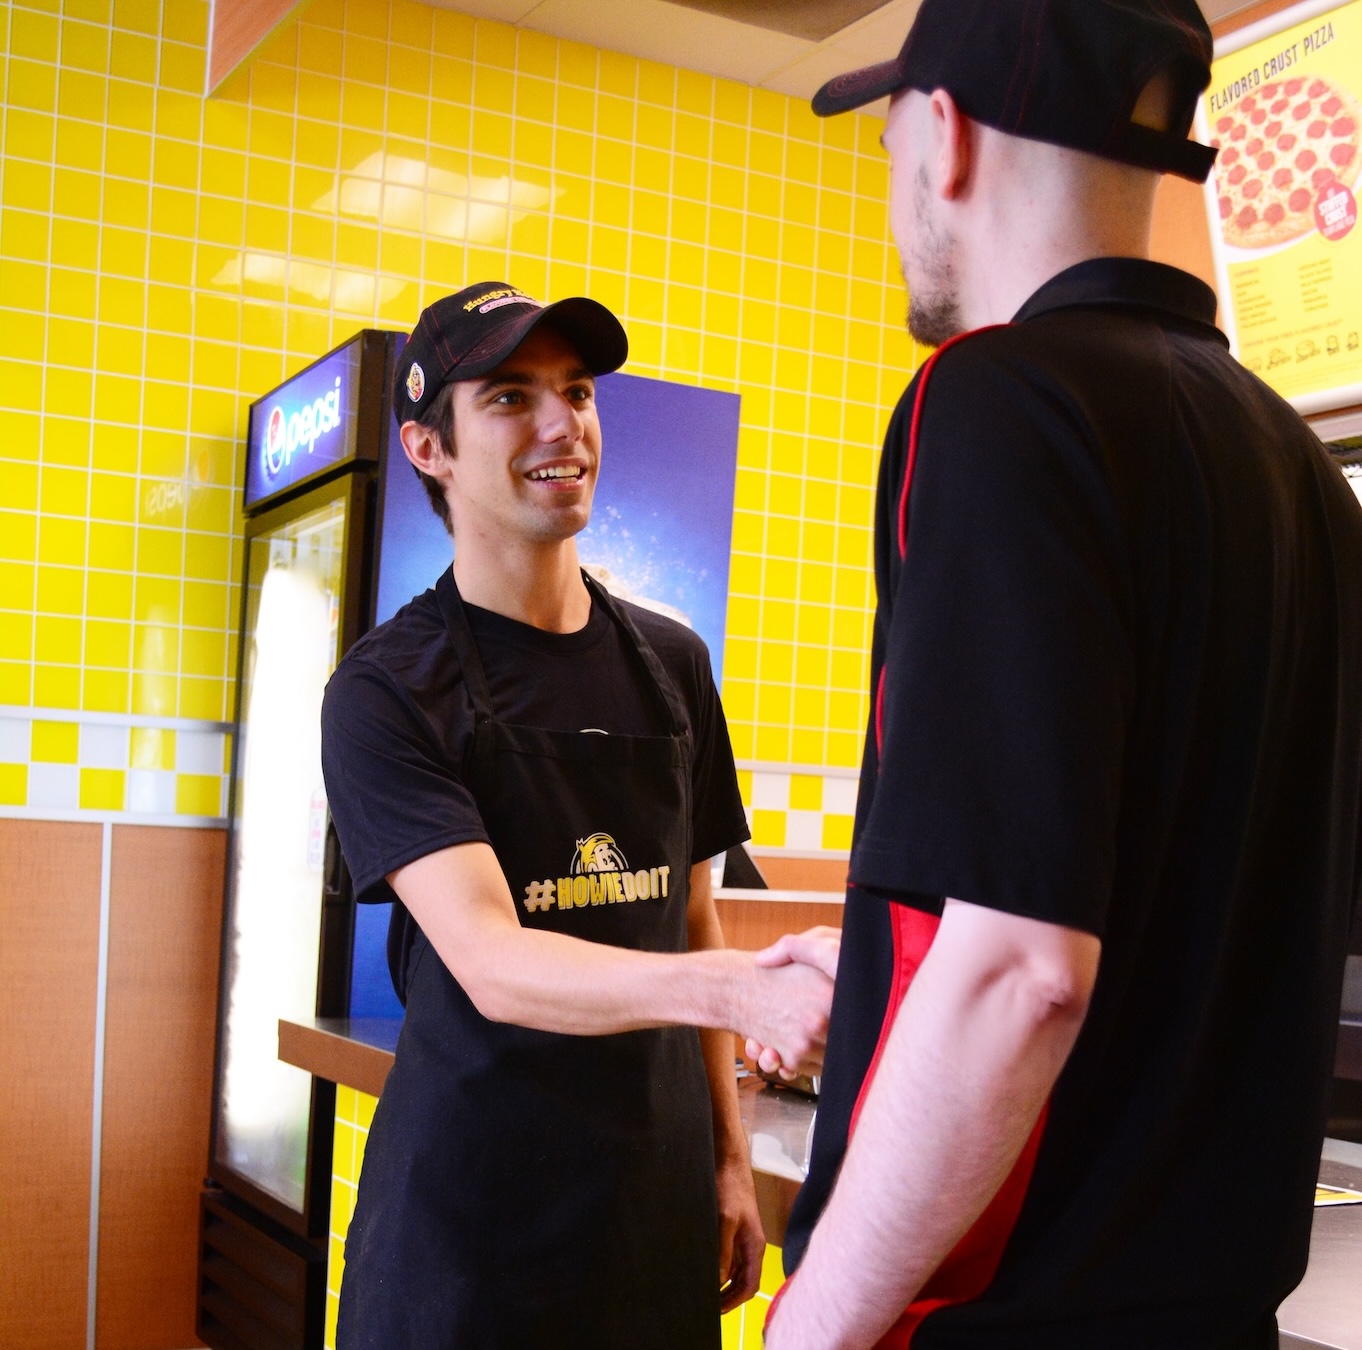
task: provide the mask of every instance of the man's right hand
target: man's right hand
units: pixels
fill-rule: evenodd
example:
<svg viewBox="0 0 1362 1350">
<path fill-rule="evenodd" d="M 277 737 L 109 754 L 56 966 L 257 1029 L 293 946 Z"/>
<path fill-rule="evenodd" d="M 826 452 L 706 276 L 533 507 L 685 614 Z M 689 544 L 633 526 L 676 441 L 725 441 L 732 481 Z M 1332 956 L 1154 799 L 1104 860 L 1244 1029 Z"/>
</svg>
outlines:
<svg viewBox="0 0 1362 1350">
<path fill-rule="evenodd" d="M 839 936 L 837 930 L 820 928 L 782 938 L 778 943 L 754 955 L 752 966 L 746 971 L 739 997 L 739 1029 L 748 1037 L 748 1052 L 763 1070 L 793 1077 L 796 1072 L 816 1073 L 821 1071 L 831 1004 Z"/>
<path fill-rule="evenodd" d="M 818 971 L 828 983 L 835 980 L 840 950 L 841 930 L 826 926 L 819 926 L 798 934 L 786 934 L 769 947 L 755 954 L 756 964 L 774 972 Z M 827 990 L 827 1007 L 823 1010 L 821 1028 L 808 1046 L 789 1047 L 790 1051 L 799 1050 L 798 1054 L 789 1054 L 778 1044 L 754 1032 L 747 1034 L 746 1053 L 766 1073 L 777 1073 L 789 1080 L 799 1073 L 821 1073 L 827 1030 L 827 1018 L 831 1003 L 831 985 Z"/>
</svg>

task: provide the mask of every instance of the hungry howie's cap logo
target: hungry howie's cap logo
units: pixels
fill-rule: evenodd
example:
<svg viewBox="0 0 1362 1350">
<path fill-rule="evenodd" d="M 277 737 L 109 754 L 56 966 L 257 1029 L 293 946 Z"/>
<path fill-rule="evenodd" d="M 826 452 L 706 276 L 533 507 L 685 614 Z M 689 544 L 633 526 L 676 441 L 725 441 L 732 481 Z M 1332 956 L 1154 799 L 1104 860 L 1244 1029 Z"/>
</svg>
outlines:
<svg viewBox="0 0 1362 1350">
<path fill-rule="evenodd" d="M 509 296 L 489 301 L 479 307 L 479 313 L 484 314 L 508 305 L 516 304 L 529 305 L 535 308 L 539 307 L 535 302 L 526 297 Z"/>
<path fill-rule="evenodd" d="M 578 909 L 607 904 L 633 903 L 640 900 L 668 898 L 670 867 L 665 865 L 632 871 L 616 841 L 608 833 L 598 832 L 576 841 L 568 875 L 531 882 L 524 888 L 524 903 L 527 913 Z"/>
<path fill-rule="evenodd" d="M 422 367 L 417 363 L 413 363 L 409 371 L 406 382 L 406 388 L 409 399 L 413 404 L 419 403 L 425 391 L 425 376 Z"/>
<path fill-rule="evenodd" d="M 538 308 L 538 303 L 518 288 L 506 287 L 485 292 L 465 303 L 463 307 L 466 314 L 476 309 L 480 313 L 487 313 L 506 304 L 523 303 Z"/>
</svg>

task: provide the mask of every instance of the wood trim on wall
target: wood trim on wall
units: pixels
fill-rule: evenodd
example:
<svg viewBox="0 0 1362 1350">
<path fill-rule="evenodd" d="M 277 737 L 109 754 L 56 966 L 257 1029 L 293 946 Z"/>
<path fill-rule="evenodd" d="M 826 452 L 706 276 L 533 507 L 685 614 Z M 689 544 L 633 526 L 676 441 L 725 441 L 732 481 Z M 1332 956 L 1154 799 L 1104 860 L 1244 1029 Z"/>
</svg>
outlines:
<svg viewBox="0 0 1362 1350">
<path fill-rule="evenodd" d="M 302 0 L 216 0 L 212 6 L 208 61 L 208 93 L 212 94 L 300 5 Z"/>
<path fill-rule="evenodd" d="M 1213 23 L 1211 27 L 1213 35 L 1218 38 L 1281 12 L 1300 2 L 1300 0 L 1259 0 L 1259 3 L 1253 4 Z"/>
<path fill-rule="evenodd" d="M 0 1344 L 8 1350 L 82 1350 L 86 1347 L 97 976 L 98 972 L 102 826 L 0 818 L 0 1090 Z"/>
<path fill-rule="evenodd" d="M 757 849 L 752 851 L 753 860 L 770 888 L 780 890 L 803 890 L 845 893 L 849 863 L 847 858 L 802 858 L 766 855 Z"/>
<path fill-rule="evenodd" d="M 716 898 L 715 903 L 727 946 L 745 950 L 757 950 L 769 945 L 782 935 L 820 925 L 841 927 L 843 919 L 842 904 L 793 901 L 735 900 Z"/>
<path fill-rule="evenodd" d="M 97 1350 L 175 1350 L 200 1344 L 195 1333 L 199 1200 L 208 1155 L 226 836 L 223 830 L 114 826 L 112 845 L 96 1341 Z"/>
</svg>

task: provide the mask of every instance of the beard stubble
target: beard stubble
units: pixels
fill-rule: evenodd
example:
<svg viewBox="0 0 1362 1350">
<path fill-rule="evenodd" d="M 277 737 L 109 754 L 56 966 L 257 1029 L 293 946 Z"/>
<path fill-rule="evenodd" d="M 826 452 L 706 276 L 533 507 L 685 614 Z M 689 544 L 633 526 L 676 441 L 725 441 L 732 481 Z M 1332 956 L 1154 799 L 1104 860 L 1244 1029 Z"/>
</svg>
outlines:
<svg viewBox="0 0 1362 1350">
<path fill-rule="evenodd" d="M 953 241 L 933 224 L 930 215 L 930 186 L 925 167 L 920 167 L 914 183 L 914 223 L 912 257 L 919 280 L 917 288 L 909 284 L 908 331 L 916 341 L 935 348 L 964 330 L 952 258 Z M 908 262 L 905 257 L 903 264 L 906 285 L 908 281 Z"/>
</svg>

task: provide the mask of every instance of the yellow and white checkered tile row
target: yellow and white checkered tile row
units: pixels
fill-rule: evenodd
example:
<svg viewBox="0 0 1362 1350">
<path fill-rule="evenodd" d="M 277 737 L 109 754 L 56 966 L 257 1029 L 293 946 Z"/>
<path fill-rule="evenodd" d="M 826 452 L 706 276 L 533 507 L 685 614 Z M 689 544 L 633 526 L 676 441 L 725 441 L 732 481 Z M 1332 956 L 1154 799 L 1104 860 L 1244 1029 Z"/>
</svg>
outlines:
<svg viewBox="0 0 1362 1350">
<path fill-rule="evenodd" d="M 341 1283 L 344 1267 L 344 1244 L 353 1214 L 364 1153 L 377 1099 L 356 1089 L 340 1085 L 337 1089 L 332 1178 L 325 1332 L 325 1350 L 334 1350 Z M 764 1323 L 771 1300 L 783 1281 L 780 1249 L 768 1245 L 765 1255 L 760 1290 L 754 1299 L 722 1319 L 722 1350 L 760 1350 Z"/>
<path fill-rule="evenodd" d="M 738 768 L 739 785 L 755 848 L 769 854 L 799 856 L 847 856 L 850 849 L 859 778 L 856 770 L 801 766 L 783 766 L 744 761 Z"/>
<path fill-rule="evenodd" d="M 218 822 L 225 818 L 231 741 L 229 726 L 221 723 L 94 713 L 0 705 L 0 808 L 35 816 L 95 813 L 102 817 L 117 814 L 154 820 L 181 818 Z"/>
</svg>

